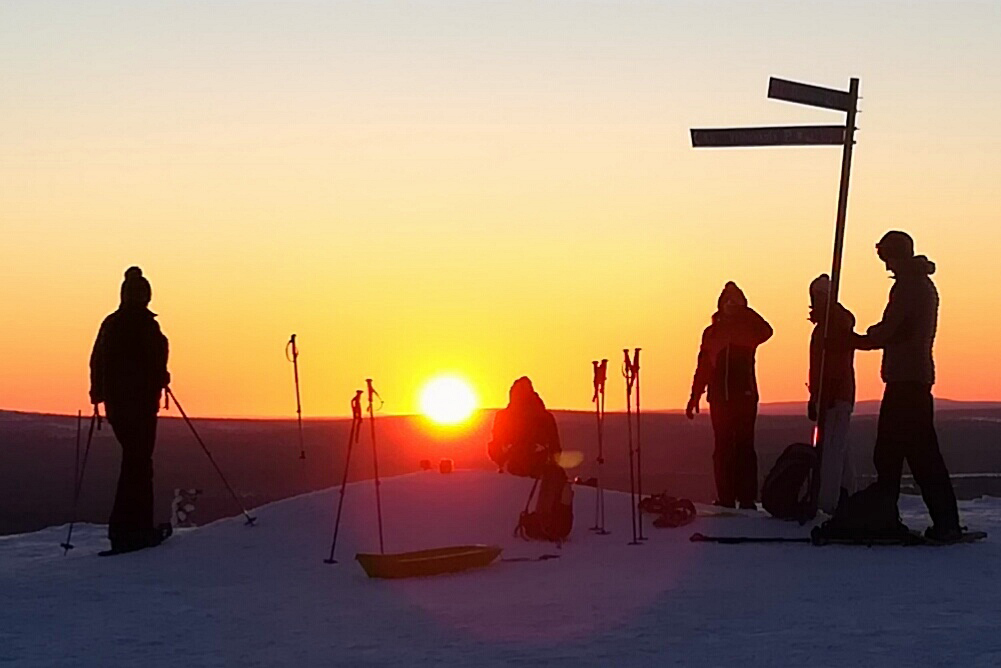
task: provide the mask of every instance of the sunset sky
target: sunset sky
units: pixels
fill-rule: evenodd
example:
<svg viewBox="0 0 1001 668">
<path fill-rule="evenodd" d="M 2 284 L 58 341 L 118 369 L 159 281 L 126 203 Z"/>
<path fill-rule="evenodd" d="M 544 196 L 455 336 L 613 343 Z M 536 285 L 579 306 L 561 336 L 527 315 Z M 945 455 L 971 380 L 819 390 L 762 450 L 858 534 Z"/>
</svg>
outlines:
<svg viewBox="0 0 1001 668">
<path fill-rule="evenodd" d="M 841 122 L 843 114 L 766 99 L 769 75 L 846 89 L 850 76 L 860 77 L 862 98 L 848 217 L 842 298 L 864 328 L 878 320 L 891 283 L 872 246 L 887 229 L 903 228 L 935 263 L 941 297 L 937 397 L 1000 400 L 1001 293 L 994 275 L 1001 238 L 1001 4 L 990 2 L 312 2 L 140 2 L 10 0 L 0 4 L 0 288 L 5 323 L 0 329 L 0 409 L 86 413 L 89 351 L 102 318 L 116 308 L 124 269 L 139 264 L 154 286 L 152 307 L 170 341 L 173 388 L 189 413 L 208 416 L 294 416 L 293 372 L 282 351 L 292 331 L 299 337 L 304 416 L 345 415 L 353 392 L 373 377 L 390 413 L 416 412 L 422 385 L 439 372 L 466 377 L 484 406 L 503 406 L 512 380 L 527 373 L 550 408 L 590 408 L 592 359 L 609 358 L 608 410 L 624 408 L 621 348 L 643 347 L 643 404 L 651 410 L 685 407 L 699 340 L 724 281 L 734 279 L 777 333 L 757 354 L 762 401 L 805 400 L 808 283 L 829 269 L 841 150 L 833 147 L 695 151 L 690 147 L 689 127 Z M 880 396 L 879 353 L 861 353 L 857 365 L 860 399 Z"/>
</svg>

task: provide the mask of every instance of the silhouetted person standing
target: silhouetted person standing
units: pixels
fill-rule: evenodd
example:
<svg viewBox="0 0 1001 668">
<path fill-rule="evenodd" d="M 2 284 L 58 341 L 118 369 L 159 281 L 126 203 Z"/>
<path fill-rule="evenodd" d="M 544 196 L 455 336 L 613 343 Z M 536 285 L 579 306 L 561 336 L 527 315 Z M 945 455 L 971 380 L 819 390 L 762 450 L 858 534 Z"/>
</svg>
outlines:
<svg viewBox="0 0 1001 668">
<path fill-rule="evenodd" d="M 554 417 L 546 408 L 541 398 L 535 390 L 530 379 L 523 376 L 515 381 L 509 391 L 509 404 L 495 415 L 491 441 L 488 445 L 488 454 L 499 467 L 519 476 L 538 477 L 547 463 L 555 460 L 561 451 L 558 429 Z"/>
<path fill-rule="evenodd" d="M 761 316 L 749 307 L 744 293 L 732 282 L 727 282 L 718 300 L 718 310 L 712 317 L 712 324 L 704 330 L 686 416 L 691 420 L 698 411 L 700 399 L 707 388 L 715 445 L 713 457 L 717 496 L 716 505 L 733 508 L 738 501 L 742 509 L 756 508 L 757 486 L 757 460 L 754 445 L 754 431 L 758 400 L 755 370 L 755 352 L 757 347 L 771 337 L 773 329 Z"/>
<path fill-rule="evenodd" d="M 114 551 L 127 551 L 158 544 L 163 536 L 153 521 L 153 474 L 152 457 L 156 438 L 157 416 L 162 390 L 170 383 L 167 369 L 168 343 L 148 305 L 151 298 L 151 286 L 138 267 L 131 267 L 125 273 L 119 308 L 102 322 L 90 359 L 91 377 L 90 397 L 93 404 L 104 403 L 107 418 L 122 448 L 122 464 L 113 508 L 109 521 L 109 537 Z"/>
<path fill-rule="evenodd" d="M 809 356 L 809 390 L 808 417 L 815 422 L 823 415 L 821 435 L 823 459 L 821 469 L 818 508 L 832 516 L 842 496 L 847 497 L 855 492 L 855 474 L 849 447 L 849 428 L 855 400 L 854 346 L 852 340 L 855 323 L 855 316 L 838 302 L 830 306 L 830 322 L 827 333 L 827 349 L 823 361 L 823 386 L 820 381 L 821 368 L 825 337 L 825 319 L 827 315 L 830 290 L 830 277 L 823 274 L 812 282 L 809 289 L 811 304 L 809 319 L 815 326 L 811 336 Z"/>
<path fill-rule="evenodd" d="M 933 344 L 936 332 L 939 298 L 937 290 L 930 277 L 936 266 L 923 255 L 915 256 L 913 239 L 902 231 L 890 231 L 876 244 L 877 254 L 895 278 L 881 321 L 868 328 L 866 335 L 855 337 L 855 348 L 862 350 L 883 349 L 881 374 L 886 386 L 880 408 L 874 457 L 878 485 L 896 501 L 899 496 L 903 464 L 906 459 L 934 523 L 926 533 L 932 539 L 946 542 L 959 539 L 961 532 L 955 495 L 939 446 L 934 423 L 934 404 L 931 390 L 935 379 Z"/>
</svg>

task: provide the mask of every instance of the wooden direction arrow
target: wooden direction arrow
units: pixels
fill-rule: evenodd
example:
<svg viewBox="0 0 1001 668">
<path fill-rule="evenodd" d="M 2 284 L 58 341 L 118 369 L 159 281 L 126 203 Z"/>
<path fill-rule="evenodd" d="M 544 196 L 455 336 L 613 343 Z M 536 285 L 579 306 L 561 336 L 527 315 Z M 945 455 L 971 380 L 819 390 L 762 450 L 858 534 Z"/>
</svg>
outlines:
<svg viewBox="0 0 1001 668">
<path fill-rule="evenodd" d="M 806 84 L 772 77 L 769 81 L 768 98 L 775 99 L 812 106 L 848 112 L 854 106 L 854 102 L 849 92 Z"/>
<path fill-rule="evenodd" d="M 713 129 L 691 129 L 692 147 L 742 147 L 767 146 L 843 145 L 845 140 L 845 126 L 830 125 L 828 126 L 787 126 Z"/>
</svg>

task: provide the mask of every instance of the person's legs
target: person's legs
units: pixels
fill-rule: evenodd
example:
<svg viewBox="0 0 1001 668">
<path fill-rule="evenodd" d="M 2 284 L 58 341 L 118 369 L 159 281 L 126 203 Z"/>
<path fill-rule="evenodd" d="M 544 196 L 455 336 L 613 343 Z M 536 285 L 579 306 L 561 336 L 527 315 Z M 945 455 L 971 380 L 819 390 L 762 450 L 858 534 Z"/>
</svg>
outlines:
<svg viewBox="0 0 1001 668">
<path fill-rule="evenodd" d="M 827 408 L 824 416 L 823 431 L 821 477 L 817 508 L 832 516 L 840 499 L 840 490 L 844 487 L 849 494 L 854 493 L 854 475 L 848 447 L 848 435 L 852 405 L 848 402 L 840 401 Z"/>
<path fill-rule="evenodd" d="M 956 498 L 946 465 L 941 454 L 934 424 L 934 404 L 930 385 L 915 385 L 909 389 L 912 408 L 911 415 L 912 422 L 915 426 L 915 437 L 906 454 L 906 458 L 935 526 L 939 530 L 956 530 L 960 527 Z"/>
<path fill-rule="evenodd" d="M 714 474 L 717 492 L 717 502 L 722 505 L 731 507 L 735 505 L 736 495 L 733 479 L 733 438 L 732 419 L 728 402 L 716 401 L 710 405 L 710 415 L 713 427 L 714 443 L 713 461 L 714 465 Z"/>
<path fill-rule="evenodd" d="M 125 544 L 141 540 L 144 535 L 153 528 L 153 517 L 152 454 L 155 443 L 156 427 L 156 415 L 118 409 L 109 411 L 108 420 L 122 448 L 122 461 L 115 499 L 109 522 L 109 537 L 113 543 Z"/>
<path fill-rule="evenodd" d="M 910 411 L 907 401 L 906 390 L 900 383 L 890 383 L 886 385 L 881 403 L 877 428 L 877 436 L 873 456 L 874 465 L 877 473 L 877 482 L 882 490 L 896 503 L 899 496 L 903 464 L 909 441 L 913 438 Z"/>
<path fill-rule="evenodd" d="M 732 421 L 733 425 L 733 432 L 734 454 L 732 462 L 736 496 L 740 504 L 750 506 L 755 503 L 757 496 L 758 479 L 757 462 L 754 440 L 757 409 L 757 401 L 750 398 L 741 398 L 736 404 Z"/>
</svg>

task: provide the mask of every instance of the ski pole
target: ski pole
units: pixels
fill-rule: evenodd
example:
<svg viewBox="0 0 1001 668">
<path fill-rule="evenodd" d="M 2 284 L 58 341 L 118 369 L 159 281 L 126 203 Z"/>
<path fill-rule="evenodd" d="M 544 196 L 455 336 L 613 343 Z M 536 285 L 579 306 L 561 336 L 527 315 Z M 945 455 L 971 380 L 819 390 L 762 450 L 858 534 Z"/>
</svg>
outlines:
<svg viewBox="0 0 1001 668">
<path fill-rule="evenodd" d="M 637 520 L 636 515 L 637 505 L 635 495 L 636 490 L 635 479 L 634 453 L 632 435 L 631 399 L 634 377 L 628 349 L 624 349 L 624 363 L 623 372 L 626 382 L 626 389 L 627 425 L 630 478 L 630 504 L 632 527 L 632 540 L 628 545 L 640 545 L 637 534 Z"/>
<path fill-rule="evenodd" d="M 380 483 L 378 468 L 375 425 L 374 418 L 373 396 L 378 396 L 378 393 L 373 389 L 372 379 L 366 379 L 368 394 L 368 405 L 369 419 L 373 456 L 374 478 L 378 526 L 380 549 L 380 553 L 385 554 L 384 547 L 382 515 L 381 506 Z"/>
<path fill-rule="evenodd" d="M 596 493 L 595 524 L 591 529 L 601 536 L 610 533 L 605 528 L 605 510 L 603 488 L 603 467 L 604 463 L 603 450 L 603 431 L 605 386 L 607 374 L 607 359 L 603 359 L 600 363 L 592 360 L 593 372 L 593 382 L 594 392 L 592 400 L 595 404 L 598 448 L 598 455 L 597 459 L 598 471 Z"/>
<path fill-rule="evenodd" d="M 642 485 L 641 429 L 640 372 L 640 354 L 641 348 L 635 348 L 632 367 L 636 394 L 636 409 L 635 413 L 636 427 L 636 457 L 637 479 L 637 492 L 638 504 L 641 504 L 643 498 Z M 638 505 L 637 515 L 638 531 L 638 536 L 639 540 L 648 540 L 643 534 L 643 511 L 641 505 Z"/>
<path fill-rule="evenodd" d="M 297 361 L 298 355 L 298 351 L 296 343 L 296 334 L 293 333 L 286 347 L 286 357 L 293 363 L 297 413 L 298 423 L 298 433 L 300 448 L 300 459 L 304 461 L 306 457 L 304 447 L 300 393 L 298 370 Z M 289 357 L 289 351 L 291 348 L 291 357 Z"/>
<path fill-rule="evenodd" d="M 257 519 L 251 516 L 233 489 L 228 482 L 213 456 L 199 435 L 194 426 L 174 394 L 168 386 L 166 392 L 172 400 L 190 429 L 193 435 L 205 453 L 220 477 L 225 486 L 240 509 L 245 518 L 247 526 L 253 526 Z"/>
<path fill-rule="evenodd" d="M 79 467 L 74 476 L 74 490 L 73 507 L 71 521 L 69 525 L 66 540 L 59 545 L 64 548 L 64 556 L 74 547 L 71 542 L 73 530 L 77 517 L 79 499 L 82 487 L 83 478 L 91 446 L 96 423 L 99 430 L 100 428 L 100 421 L 98 409 L 98 405 L 94 403 L 94 412 L 91 418 L 84 455 Z M 77 452 L 79 452 L 80 419 L 78 411 Z"/>
<path fill-rule="evenodd" d="M 348 442 L 337 513 L 336 514 L 332 541 L 329 558 L 324 560 L 325 563 L 332 564 L 338 563 L 335 558 L 335 551 L 348 478 L 349 468 L 353 446 L 359 439 L 363 417 L 362 415 L 361 402 L 362 390 L 357 390 L 355 396 L 351 401 L 352 419 Z"/>
</svg>

